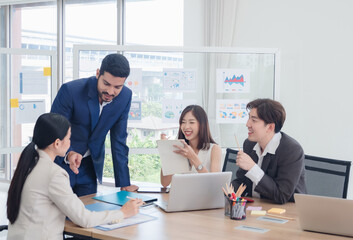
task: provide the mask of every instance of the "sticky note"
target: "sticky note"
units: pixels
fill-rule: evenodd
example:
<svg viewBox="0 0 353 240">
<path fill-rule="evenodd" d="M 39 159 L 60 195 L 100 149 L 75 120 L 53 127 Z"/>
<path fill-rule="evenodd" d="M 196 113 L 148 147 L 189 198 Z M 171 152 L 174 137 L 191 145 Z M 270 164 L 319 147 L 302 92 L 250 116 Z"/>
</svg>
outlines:
<svg viewBox="0 0 353 240">
<path fill-rule="evenodd" d="M 268 210 L 268 213 L 281 214 L 285 213 L 287 211 L 285 209 L 279 208 L 272 208 Z"/>
<path fill-rule="evenodd" d="M 241 225 L 234 228 L 240 230 L 255 232 L 260 233 L 265 233 L 271 230 L 267 229 L 266 229 L 255 227 L 243 225 Z"/>
<path fill-rule="evenodd" d="M 51 76 L 51 67 L 44 67 L 43 70 L 43 75 L 46 76 Z"/>
<path fill-rule="evenodd" d="M 259 215 L 263 216 L 266 215 L 266 211 L 262 210 L 252 210 L 251 213 L 251 215 Z"/>
<path fill-rule="evenodd" d="M 283 224 L 287 222 L 288 222 L 288 220 L 275 218 L 271 217 L 263 216 L 261 216 L 256 219 L 258 220 L 270 222 Z"/>
<path fill-rule="evenodd" d="M 18 108 L 19 106 L 19 101 L 16 97 L 16 99 L 10 99 L 10 104 L 11 108 Z"/>
<path fill-rule="evenodd" d="M 255 210 L 259 211 L 263 209 L 262 208 L 261 206 L 248 206 L 246 210 Z"/>
</svg>

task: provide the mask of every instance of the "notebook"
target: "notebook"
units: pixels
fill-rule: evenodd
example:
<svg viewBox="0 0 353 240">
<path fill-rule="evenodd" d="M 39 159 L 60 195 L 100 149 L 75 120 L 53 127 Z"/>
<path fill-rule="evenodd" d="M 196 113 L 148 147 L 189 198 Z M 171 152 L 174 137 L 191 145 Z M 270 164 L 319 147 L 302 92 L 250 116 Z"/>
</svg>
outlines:
<svg viewBox="0 0 353 240">
<path fill-rule="evenodd" d="M 349 200 L 340 198 L 327 197 L 310 195 L 304 194 L 294 194 L 296 208 L 298 213 L 300 226 L 303 230 L 306 230 L 318 232 L 333 234 L 348 236 L 353 236 L 352 218 L 353 214 L 353 200 Z"/>
<path fill-rule="evenodd" d="M 118 205 L 122 206 L 123 205 L 128 201 L 130 200 L 127 196 L 134 198 L 142 199 L 145 203 L 149 203 L 155 201 L 157 201 L 157 198 L 149 197 L 151 196 L 142 195 L 137 193 L 125 191 L 122 191 L 111 194 L 103 195 L 94 197 L 92 198 L 101 201 Z"/>
<path fill-rule="evenodd" d="M 167 212 L 171 212 L 195 210 L 209 209 L 220 208 L 224 207 L 224 194 L 221 187 L 230 183 L 232 172 L 218 172 L 216 173 L 209 173 L 177 174 L 173 175 L 169 195 L 169 201 L 159 201 L 155 203 L 160 208 Z"/>
</svg>

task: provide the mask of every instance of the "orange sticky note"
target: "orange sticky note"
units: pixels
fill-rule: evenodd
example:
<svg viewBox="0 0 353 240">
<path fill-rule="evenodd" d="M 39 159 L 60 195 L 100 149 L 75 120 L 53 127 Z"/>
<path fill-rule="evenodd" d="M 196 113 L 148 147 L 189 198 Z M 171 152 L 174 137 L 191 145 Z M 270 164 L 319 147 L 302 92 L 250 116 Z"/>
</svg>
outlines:
<svg viewBox="0 0 353 240">
<path fill-rule="evenodd" d="M 51 68 L 49 67 L 44 67 L 43 70 L 43 75 L 46 76 L 51 76 Z"/>
<path fill-rule="evenodd" d="M 16 99 L 10 99 L 10 104 L 11 108 L 18 108 L 19 106 L 19 101 L 16 97 Z"/>
<path fill-rule="evenodd" d="M 272 208 L 270 209 L 266 212 L 271 213 L 278 214 L 282 214 L 286 212 L 286 210 L 281 208 Z"/>
</svg>

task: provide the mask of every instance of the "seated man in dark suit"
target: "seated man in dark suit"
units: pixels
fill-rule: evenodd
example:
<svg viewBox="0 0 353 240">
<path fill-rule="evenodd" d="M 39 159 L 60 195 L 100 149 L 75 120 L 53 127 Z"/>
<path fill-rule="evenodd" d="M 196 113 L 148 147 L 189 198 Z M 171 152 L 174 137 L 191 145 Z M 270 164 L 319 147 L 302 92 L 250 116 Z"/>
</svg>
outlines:
<svg viewBox="0 0 353 240">
<path fill-rule="evenodd" d="M 243 194 L 246 196 L 259 197 L 273 200 L 276 203 L 283 204 L 289 201 L 294 201 L 293 197 L 294 193 L 306 193 L 305 179 L 304 174 L 304 153 L 302 148 L 298 142 L 283 132 L 280 132 L 285 120 L 286 114 L 284 108 L 279 102 L 269 99 L 257 99 L 247 104 L 247 109 L 250 110 L 249 114 L 249 118 L 246 125 L 248 129 L 248 139 L 244 140 L 243 151 L 238 151 L 236 164 L 240 167 L 236 174 L 236 179 L 232 181 L 235 191 L 236 191 L 241 183 L 244 183 L 247 187 Z"/>
</svg>

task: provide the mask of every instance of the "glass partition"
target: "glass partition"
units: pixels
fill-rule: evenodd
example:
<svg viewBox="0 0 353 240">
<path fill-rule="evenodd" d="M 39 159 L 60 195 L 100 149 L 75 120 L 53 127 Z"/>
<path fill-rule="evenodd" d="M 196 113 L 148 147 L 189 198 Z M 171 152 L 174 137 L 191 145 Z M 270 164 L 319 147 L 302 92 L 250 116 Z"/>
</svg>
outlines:
<svg viewBox="0 0 353 240">
<path fill-rule="evenodd" d="M 178 122 L 181 111 L 189 104 L 197 104 L 203 107 L 208 115 L 212 134 L 216 142 L 223 148 L 236 147 L 235 133 L 240 144 L 247 138 L 247 130 L 245 126 L 248 114 L 244 108 L 247 102 L 255 98 L 275 98 L 276 90 L 276 68 L 278 68 L 278 50 L 272 49 L 197 48 L 155 47 L 130 46 L 74 45 L 74 79 L 91 76 L 95 73 L 105 55 L 115 52 L 123 53 L 130 62 L 131 74 L 124 84 L 133 91 L 132 105 L 130 112 L 128 127 L 128 144 L 130 148 L 129 161 L 130 172 L 132 180 L 138 181 L 159 183 L 160 164 L 158 152 L 156 148 L 156 140 L 160 139 L 160 134 L 164 133 L 172 139 L 176 139 L 179 126 Z M 110 141 L 106 141 L 107 153 L 104 177 L 114 177 L 111 165 Z M 243 75 L 243 82 L 238 82 L 230 79 L 238 73 Z M 223 118 L 228 113 L 227 119 Z M 225 105 L 225 110 L 221 108 Z"/>
</svg>

